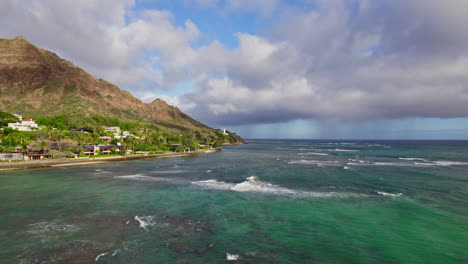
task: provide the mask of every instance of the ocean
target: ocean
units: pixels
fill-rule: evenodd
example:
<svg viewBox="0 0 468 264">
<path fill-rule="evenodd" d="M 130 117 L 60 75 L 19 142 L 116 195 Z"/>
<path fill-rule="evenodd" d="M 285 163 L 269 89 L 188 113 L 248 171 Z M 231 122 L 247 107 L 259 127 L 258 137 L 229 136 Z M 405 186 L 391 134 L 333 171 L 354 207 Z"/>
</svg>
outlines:
<svg viewBox="0 0 468 264">
<path fill-rule="evenodd" d="M 221 151 L 193 156 L 106 163 L 84 166 L 0 172 L 0 263 L 226 263 L 232 260 L 244 263 L 468 263 L 468 141 L 369 141 L 249 140 L 247 145 L 227 146 Z"/>
</svg>

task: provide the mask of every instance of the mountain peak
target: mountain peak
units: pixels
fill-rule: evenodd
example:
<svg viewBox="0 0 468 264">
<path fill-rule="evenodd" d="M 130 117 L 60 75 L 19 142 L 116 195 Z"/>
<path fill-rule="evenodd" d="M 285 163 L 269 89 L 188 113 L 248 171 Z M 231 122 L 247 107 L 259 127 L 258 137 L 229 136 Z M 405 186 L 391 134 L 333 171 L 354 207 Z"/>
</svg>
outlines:
<svg viewBox="0 0 468 264">
<path fill-rule="evenodd" d="M 170 106 L 166 103 L 168 102 L 166 102 L 160 98 L 155 99 L 153 102 L 149 103 L 152 105 L 159 106 Z"/>
<path fill-rule="evenodd" d="M 93 113 L 105 116 L 111 116 L 130 121 L 144 121 L 168 127 L 184 129 L 191 128 L 208 128 L 182 112 L 177 108 L 169 105 L 163 100 L 158 98 L 151 103 L 147 104 L 136 98 L 129 92 L 121 89 L 105 80 L 95 78 L 82 69 L 59 57 L 54 53 L 32 45 L 23 36 L 12 39 L 0 39 L 0 108 L 8 111 L 37 116 L 44 116 L 51 117 L 66 114 L 82 114 Z"/>
<path fill-rule="evenodd" d="M 19 41 L 28 42 L 29 43 L 26 38 L 22 36 L 19 36 L 13 39 L 15 41 Z"/>
</svg>

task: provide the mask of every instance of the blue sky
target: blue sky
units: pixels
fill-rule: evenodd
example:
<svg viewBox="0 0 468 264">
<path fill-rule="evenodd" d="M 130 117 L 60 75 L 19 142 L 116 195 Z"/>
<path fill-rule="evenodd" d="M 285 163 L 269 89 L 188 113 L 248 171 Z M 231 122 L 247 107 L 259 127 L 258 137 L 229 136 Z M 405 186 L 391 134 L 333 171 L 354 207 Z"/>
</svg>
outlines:
<svg viewBox="0 0 468 264">
<path fill-rule="evenodd" d="M 81 67 L 96 77 L 105 79 L 130 92 L 147 103 L 159 97 L 178 107 L 195 118 L 213 127 L 226 128 L 248 138 L 437 139 L 468 139 L 468 35 L 466 31 L 468 2 L 463 0 L 383 0 L 379 1 L 361 0 L 179 0 L 98 0 L 80 1 L 34 0 L 27 2 L 8 0 L 0 2 L 0 35 L 9 38 L 22 35 L 35 45 L 51 50 Z"/>
</svg>

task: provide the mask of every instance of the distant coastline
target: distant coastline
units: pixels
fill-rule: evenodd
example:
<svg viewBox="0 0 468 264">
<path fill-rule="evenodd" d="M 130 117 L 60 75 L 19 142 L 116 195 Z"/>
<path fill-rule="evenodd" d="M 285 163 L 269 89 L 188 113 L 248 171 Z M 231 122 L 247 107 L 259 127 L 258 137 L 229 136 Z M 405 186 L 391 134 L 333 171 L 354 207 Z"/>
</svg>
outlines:
<svg viewBox="0 0 468 264">
<path fill-rule="evenodd" d="M 222 150 L 222 148 L 214 148 L 207 150 L 199 150 L 187 152 L 176 152 L 159 154 L 137 155 L 129 155 L 113 157 L 82 158 L 58 159 L 37 160 L 23 161 L 4 162 L 0 162 L 0 171 L 6 171 L 26 169 L 44 168 L 63 167 L 73 166 L 88 165 L 111 162 L 122 161 L 145 159 L 154 159 L 176 157 L 188 156 L 201 154 L 213 152 Z M 239 145 L 243 143 L 237 143 L 235 144 L 222 144 L 225 145 Z"/>
</svg>

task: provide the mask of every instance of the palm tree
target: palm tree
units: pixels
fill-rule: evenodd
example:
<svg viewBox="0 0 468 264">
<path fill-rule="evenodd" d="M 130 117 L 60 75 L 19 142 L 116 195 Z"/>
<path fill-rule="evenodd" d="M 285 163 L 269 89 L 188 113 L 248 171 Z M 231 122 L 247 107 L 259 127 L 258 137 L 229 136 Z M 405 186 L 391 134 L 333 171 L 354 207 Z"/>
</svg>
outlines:
<svg viewBox="0 0 468 264">
<path fill-rule="evenodd" d="M 42 141 L 41 141 L 40 145 L 40 149 L 43 150 L 46 148 L 47 144 L 44 140 Z"/>
</svg>

